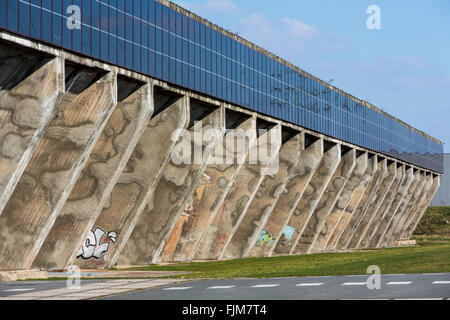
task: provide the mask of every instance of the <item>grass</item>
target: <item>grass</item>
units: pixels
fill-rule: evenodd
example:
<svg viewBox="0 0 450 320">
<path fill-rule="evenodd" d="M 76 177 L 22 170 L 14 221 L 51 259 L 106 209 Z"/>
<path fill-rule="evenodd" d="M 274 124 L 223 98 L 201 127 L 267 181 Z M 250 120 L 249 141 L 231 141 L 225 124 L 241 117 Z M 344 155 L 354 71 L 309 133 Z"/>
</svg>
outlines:
<svg viewBox="0 0 450 320">
<path fill-rule="evenodd" d="M 415 230 L 414 233 L 415 236 L 438 236 L 450 238 L 450 207 L 429 207 Z"/>
<path fill-rule="evenodd" d="M 379 266 L 383 274 L 410 273 L 427 273 L 450 272 L 450 240 L 432 241 L 425 239 L 420 240 L 417 247 L 391 248 L 342 253 L 324 253 L 308 255 L 290 256 L 266 258 L 259 258 L 241 259 L 225 261 L 184 263 L 163 266 L 157 265 L 141 268 L 134 268 L 129 270 L 166 271 L 190 271 L 190 274 L 174 276 L 170 278 L 239 278 L 243 277 L 254 278 L 286 277 L 301 276 L 355 275 L 365 274 L 370 264 Z"/>
</svg>

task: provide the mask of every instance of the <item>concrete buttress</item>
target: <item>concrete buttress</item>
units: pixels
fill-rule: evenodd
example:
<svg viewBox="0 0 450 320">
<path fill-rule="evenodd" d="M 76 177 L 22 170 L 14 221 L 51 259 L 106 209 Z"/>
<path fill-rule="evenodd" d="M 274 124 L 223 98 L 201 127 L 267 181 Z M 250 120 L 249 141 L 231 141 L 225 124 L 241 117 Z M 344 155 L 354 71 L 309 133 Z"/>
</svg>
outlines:
<svg viewBox="0 0 450 320">
<path fill-rule="evenodd" d="M 383 181 L 375 196 L 373 198 L 371 204 L 365 214 L 356 227 L 354 232 L 351 238 L 349 243 L 348 248 L 359 248 L 360 246 L 364 247 L 366 242 L 366 237 L 368 228 L 373 222 L 378 220 L 382 213 L 382 210 L 379 210 L 383 203 L 391 187 L 395 180 L 397 173 L 397 166 L 396 162 L 388 162 L 387 174 L 383 180 Z"/>
<path fill-rule="evenodd" d="M 400 204 L 396 212 L 392 218 L 390 223 L 381 241 L 381 245 L 384 246 L 393 244 L 394 240 L 394 232 L 397 226 L 400 221 L 404 216 L 406 208 L 412 197 L 419 183 L 419 179 L 421 178 L 419 170 L 414 170 L 413 168 L 414 173 L 412 182 L 409 186 L 408 190 L 403 196 L 401 200 Z"/>
<path fill-rule="evenodd" d="M 412 212 L 416 209 L 420 202 L 420 196 L 425 187 L 427 181 L 426 176 L 426 172 L 420 170 L 420 176 L 418 184 L 406 208 L 403 216 L 399 222 L 395 230 L 394 229 L 393 237 L 394 241 L 402 240 L 401 236 L 404 230 L 408 225 L 411 221 L 410 220 Z"/>
<path fill-rule="evenodd" d="M 351 150 L 342 151 L 341 159 L 338 167 L 334 173 L 313 213 L 309 219 L 303 232 L 301 235 L 294 252 L 297 253 L 311 253 L 315 242 L 317 239 L 328 217 L 338 200 L 344 187 L 353 171 L 356 165 L 356 149 L 349 149 Z"/>
<path fill-rule="evenodd" d="M 348 204 L 343 211 L 338 222 L 333 231 L 326 245 L 325 250 L 330 251 L 335 250 L 337 243 L 354 213 L 363 199 L 368 196 L 365 196 L 367 190 L 373 179 L 378 168 L 377 159 L 376 155 L 368 157 L 368 165 L 366 170 L 362 177 L 361 181 L 353 193 Z"/>
<path fill-rule="evenodd" d="M 303 133 L 299 133 L 281 146 L 280 153 L 280 166 L 278 171 L 273 175 L 266 175 L 263 180 L 255 196 L 249 206 L 245 215 L 224 251 L 223 256 L 224 259 L 242 258 L 247 256 L 249 251 L 260 238 L 264 237 L 262 228 L 263 228 L 280 196 L 284 191 L 288 179 L 293 172 L 300 158 L 300 154 L 304 148 L 304 144 Z"/>
<path fill-rule="evenodd" d="M 370 247 L 377 248 L 381 246 L 384 235 L 391 221 L 395 215 L 398 209 L 401 204 L 402 200 L 405 196 L 408 189 L 413 180 L 413 168 L 408 168 L 407 170 L 404 165 L 403 177 L 400 185 L 396 193 L 393 201 L 390 207 L 386 212 L 384 216 L 381 220 L 379 227 L 375 234 L 372 238 L 371 242 L 369 243 Z"/>
<path fill-rule="evenodd" d="M 0 269 L 29 269 L 58 215 L 67 199 L 85 164 L 91 151 L 117 104 L 116 85 L 116 77 L 114 73 L 109 72 L 87 88 L 84 87 L 83 78 L 74 81 L 73 91 L 66 92 L 57 107 L 57 112 L 46 129 L 44 135 L 29 162 L 17 186 L 6 205 L 0 218 Z"/>
<path fill-rule="evenodd" d="M 222 252 L 236 230 L 248 207 L 255 195 L 265 175 L 264 172 L 266 168 L 270 167 L 271 163 L 274 158 L 278 157 L 281 144 L 281 129 L 280 125 L 276 125 L 258 137 L 245 162 L 236 178 L 230 191 L 221 205 L 213 221 L 201 241 L 194 256 L 194 260 L 208 260 L 219 259 Z M 257 160 L 252 155 L 259 154 L 262 149 L 266 151 L 269 162 L 263 161 L 259 156 Z"/>
<path fill-rule="evenodd" d="M 337 201 L 326 220 L 326 221 L 312 248 L 312 252 L 320 252 L 326 250 L 326 245 L 338 223 L 342 214 L 348 205 L 356 189 L 359 185 L 365 172 L 366 172 L 368 164 L 368 152 L 363 152 L 356 158 L 356 166 Z"/>
<path fill-rule="evenodd" d="M 424 175 L 421 189 L 414 203 L 411 208 L 411 211 L 400 232 L 400 240 L 407 240 L 409 239 L 405 237 L 405 233 L 412 223 L 415 217 L 415 216 L 421 205 L 426 192 L 428 192 L 431 187 L 433 183 L 432 174 L 425 172 Z"/>
<path fill-rule="evenodd" d="M 341 145 L 328 142 L 324 143 L 324 154 L 321 162 L 307 186 L 297 206 L 287 224 L 292 231 L 291 241 L 283 241 L 280 237 L 273 248 L 272 255 L 287 255 L 295 253 L 297 244 L 305 228 L 307 223 L 312 215 L 325 191 L 326 187 L 337 169 L 341 158 Z"/>
<path fill-rule="evenodd" d="M 191 123 L 195 123 L 192 128 L 183 135 L 184 146 L 193 151 L 190 155 L 187 150 L 178 150 L 181 143 L 176 146 L 171 160 L 165 170 L 154 192 L 142 213 L 137 221 L 135 226 L 117 261 L 119 265 L 146 265 L 157 262 L 167 240 L 177 220 L 184 214 L 190 214 L 192 205 L 189 195 L 193 194 L 194 190 L 209 183 L 208 177 L 204 173 L 207 163 L 222 140 L 225 132 L 225 118 L 223 105 L 215 109 L 208 105 L 208 115 L 194 116 L 191 99 Z M 175 154 L 185 158 L 186 162 L 174 163 Z M 213 135 L 207 136 L 212 129 Z"/>
<path fill-rule="evenodd" d="M 110 243 L 107 250 L 96 256 L 85 255 L 84 251 L 89 252 L 89 246 L 83 244 L 76 253 L 72 255 L 70 263 L 89 268 L 103 268 L 112 264 L 111 262 L 125 244 L 134 227 L 136 221 L 142 212 L 171 158 L 171 153 L 183 130 L 187 128 L 189 123 L 189 98 L 175 96 L 161 91 L 154 89 L 154 115 L 147 125 L 124 169 L 113 189 L 104 207 L 94 223 L 90 227 L 92 234 L 98 228 L 106 233 L 114 232 L 116 237 L 114 242 Z"/>
<path fill-rule="evenodd" d="M 377 169 L 374 176 L 369 184 L 366 189 L 362 198 L 357 207 L 350 218 L 337 243 L 336 248 L 338 250 L 346 250 L 350 240 L 354 233 L 357 226 L 370 206 L 371 202 L 379 188 L 383 180 L 387 173 L 387 163 L 386 159 L 381 159 L 377 157 L 377 163 L 376 167 Z"/>
<path fill-rule="evenodd" d="M 196 193 L 195 200 L 192 204 L 192 210 L 188 216 L 186 215 L 180 217 L 167 242 L 160 259 L 163 261 L 191 261 L 199 244 L 215 217 L 217 212 L 231 188 L 244 163 L 250 149 L 256 141 L 256 118 L 252 117 L 246 120 L 235 128 L 229 129 L 227 120 L 227 132 L 222 144 L 219 144 L 216 155 L 221 154 L 231 161 L 219 161 L 215 163 L 208 164 L 205 170 L 205 175 L 209 177 L 209 184 L 205 185 L 201 188 L 196 188 Z M 230 112 L 226 109 L 226 116 Z"/>
<path fill-rule="evenodd" d="M 89 231 L 101 212 L 125 166 L 141 136 L 153 112 L 153 102 L 152 87 L 148 84 L 140 88 L 118 104 L 94 147 L 82 172 L 71 193 L 42 246 L 33 264 L 33 268 L 42 268 L 47 270 L 56 269 L 60 270 L 65 268 L 73 255 L 77 253 L 85 240 Z M 118 92 L 123 91 L 120 80 L 118 82 Z"/>
<path fill-rule="evenodd" d="M 409 239 L 416 228 L 427 208 L 428 207 L 440 186 L 440 176 L 433 174 L 432 183 L 430 187 L 424 194 L 411 223 L 408 227 L 403 236 L 402 239 Z"/>
<path fill-rule="evenodd" d="M 249 250 L 248 256 L 253 257 L 264 257 L 269 256 L 277 239 L 283 237 L 282 241 L 289 241 L 291 233 L 285 234 L 287 223 L 292 215 L 306 188 L 321 162 L 323 157 L 323 139 L 305 135 L 305 150 L 301 152 L 299 160 L 293 169 L 293 171 L 285 185 L 284 189 L 279 198 L 266 222 L 261 229 L 264 231 L 263 237 L 257 239 L 257 240 Z"/>
<path fill-rule="evenodd" d="M 0 47 L 0 170 L 0 216 L 21 177 L 23 172 L 37 147 L 54 113 L 57 102 L 63 92 L 63 60 L 59 58 L 47 59 L 15 51 Z"/>
</svg>

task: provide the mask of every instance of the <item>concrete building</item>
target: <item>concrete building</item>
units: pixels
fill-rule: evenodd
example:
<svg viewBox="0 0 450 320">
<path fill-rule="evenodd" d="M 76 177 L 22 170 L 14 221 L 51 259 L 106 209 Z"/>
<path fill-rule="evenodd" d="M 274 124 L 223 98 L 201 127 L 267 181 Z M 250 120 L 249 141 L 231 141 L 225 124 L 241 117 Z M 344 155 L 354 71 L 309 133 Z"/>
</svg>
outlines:
<svg viewBox="0 0 450 320">
<path fill-rule="evenodd" d="M 29 1 L 9 0 L 0 2 L 0 270 L 39 268 L 50 270 L 64 269 L 73 264 L 88 268 L 107 268 L 117 265 L 143 265 L 164 261 L 189 261 L 300 254 L 392 245 L 410 236 L 438 188 L 443 170 L 442 143 L 368 103 L 348 94 L 249 42 L 165 0 L 103 1 Z"/>
<path fill-rule="evenodd" d="M 444 159 L 444 174 L 441 178 L 441 181 L 440 186 L 436 194 L 431 203 L 432 206 L 450 206 L 450 153 L 446 153 L 443 155 Z"/>
</svg>

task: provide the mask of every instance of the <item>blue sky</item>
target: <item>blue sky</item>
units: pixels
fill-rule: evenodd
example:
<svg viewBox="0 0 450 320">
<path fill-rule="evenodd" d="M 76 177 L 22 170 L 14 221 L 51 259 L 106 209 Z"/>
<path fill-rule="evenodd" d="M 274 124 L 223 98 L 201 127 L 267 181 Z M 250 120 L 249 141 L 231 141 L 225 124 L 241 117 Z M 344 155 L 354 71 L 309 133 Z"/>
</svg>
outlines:
<svg viewBox="0 0 450 320">
<path fill-rule="evenodd" d="M 306 71 L 326 81 L 333 79 L 333 85 L 373 104 L 396 117 L 444 142 L 444 152 L 450 152 L 450 0 L 421 1 L 415 0 L 344 0 L 340 1 L 330 0 L 313 1 L 309 0 L 173 0 L 178 4 L 230 31 L 237 32 L 243 37 L 291 62 Z M 370 5 L 377 5 L 381 10 L 381 30 L 369 30 L 365 24 L 370 15 L 365 12 Z"/>
</svg>

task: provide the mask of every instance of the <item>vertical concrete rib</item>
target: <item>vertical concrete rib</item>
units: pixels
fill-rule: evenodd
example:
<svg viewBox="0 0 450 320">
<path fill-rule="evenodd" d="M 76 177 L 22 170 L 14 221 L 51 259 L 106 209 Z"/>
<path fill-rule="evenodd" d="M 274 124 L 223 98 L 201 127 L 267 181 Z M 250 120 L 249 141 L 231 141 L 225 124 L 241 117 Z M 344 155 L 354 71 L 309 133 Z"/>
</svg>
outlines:
<svg viewBox="0 0 450 320">
<path fill-rule="evenodd" d="M 416 198 L 416 199 L 411 208 L 411 211 L 401 231 L 400 230 L 400 235 L 399 239 L 402 240 L 406 240 L 410 239 L 405 237 L 405 233 L 412 223 L 419 209 L 425 195 L 429 190 L 431 187 L 433 183 L 432 174 L 425 172 L 424 175 L 422 183 L 422 187 L 420 192 Z"/>
<path fill-rule="evenodd" d="M 315 243 L 326 221 L 339 198 L 343 189 L 354 169 L 356 165 L 356 149 L 350 149 L 344 155 L 344 150 L 339 165 L 328 184 L 318 204 L 306 225 L 305 229 L 301 235 L 295 250 L 295 253 L 311 253 Z"/>
<path fill-rule="evenodd" d="M 300 159 L 300 155 L 304 147 L 303 133 L 299 133 L 281 146 L 280 153 L 280 166 L 278 172 L 274 175 L 269 175 L 265 176 L 258 190 L 245 215 L 224 251 L 222 257 L 226 259 L 247 257 L 248 253 L 260 236 L 262 237 L 261 231 L 281 194 L 284 190 L 287 180 Z"/>
<path fill-rule="evenodd" d="M 172 232 L 160 257 L 161 261 L 188 261 L 192 260 L 196 249 L 229 191 L 247 156 L 249 148 L 256 142 L 256 117 L 251 117 L 246 120 L 233 129 L 227 129 L 225 137 L 214 153 L 219 158 L 217 162 L 208 163 L 204 173 L 209 179 L 209 184 L 196 189 L 191 212 L 187 215 L 182 215 L 177 222 L 175 227 Z M 226 109 L 226 117 L 230 111 Z"/>
<path fill-rule="evenodd" d="M 412 222 L 409 226 L 406 232 L 404 237 L 405 239 L 409 239 L 416 228 L 418 224 L 422 218 L 425 212 L 435 195 L 440 185 L 440 176 L 438 175 L 434 175 L 433 173 L 432 185 L 424 195 L 423 199 L 420 204 L 418 208 L 417 212 Z"/>
<path fill-rule="evenodd" d="M 371 224 L 369 224 L 365 234 L 358 247 L 361 248 L 368 248 L 375 235 L 375 234 L 387 212 L 390 208 L 395 197 L 397 191 L 402 181 L 403 175 L 403 166 L 399 163 L 395 162 L 396 170 L 395 178 L 392 184 L 381 205 L 378 209 L 374 218 Z"/>
<path fill-rule="evenodd" d="M 91 151 L 117 104 L 116 85 L 116 77 L 114 73 L 109 73 L 80 93 L 72 93 L 66 92 L 58 106 L 57 114 L 51 122 L 29 162 L 15 190 L 0 217 L 0 264 L 1 268 L 14 269 L 30 269 L 32 263 L 55 220 L 61 210 L 86 162 Z"/>
<path fill-rule="evenodd" d="M 4 46 L 0 50 L 1 61 L 0 66 L 0 216 L 21 177 L 23 172 L 37 147 L 54 113 L 57 102 L 63 91 L 63 63 L 61 58 L 55 58 L 40 66 L 43 62 L 38 58 L 11 52 L 6 52 Z M 36 70 L 27 76 L 29 69 Z"/>
<path fill-rule="evenodd" d="M 356 228 L 359 223 L 364 216 L 377 192 L 383 180 L 387 173 L 387 159 L 380 160 L 377 156 L 377 165 L 378 169 L 374 176 L 374 177 L 366 190 L 364 195 L 354 213 L 351 217 L 339 240 L 337 244 L 336 249 L 341 250 L 345 250 L 348 246 L 350 241 L 356 230 Z"/>
<path fill-rule="evenodd" d="M 156 263 L 168 237 L 172 231 L 176 222 L 182 214 L 189 214 L 192 204 L 189 197 L 196 189 L 210 183 L 204 172 L 207 164 L 224 135 L 224 108 L 222 106 L 205 117 L 199 117 L 195 119 L 195 125 L 191 128 L 190 132 L 185 134 L 183 138 L 188 140 L 180 143 L 181 150 L 176 147 L 171 161 L 165 170 L 153 194 L 136 223 L 135 227 L 117 260 L 119 265 L 146 265 L 152 263 Z M 176 155 L 183 157 L 185 161 L 178 163 L 174 161 Z M 194 152 L 188 154 L 182 143 Z M 213 135 L 209 135 L 211 130 L 215 131 Z M 113 258 L 111 263 L 116 262 Z"/>
<path fill-rule="evenodd" d="M 187 128 L 189 123 L 189 98 L 173 96 L 154 89 L 154 106 L 155 112 L 159 111 L 148 123 L 137 145 L 118 180 L 111 192 L 110 196 L 98 217 L 89 229 L 99 228 L 105 232 L 116 232 L 116 241 L 108 246 L 108 250 L 96 256 L 83 253 L 89 252 L 90 246 L 85 243 L 73 254 L 69 263 L 88 268 L 101 268 L 109 265 L 114 254 L 125 245 L 127 238 L 133 229 L 137 219 L 142 212 L 170 160 L 172 151 L 182 132 L 181 130 Z M 84 240 L 90 234 L 89 230 L 85 235 Z"/>
<path fill-rule="evenodd" d="M 47 270 L 56 269 L 64 269 L 70 259 L 78 250 L 86 239 L 86 235 L 101 212 L 114 186 L 123 170 L 146 126 L 153 112 L 153 98 L 151 86 L 146 85 L 123 100 L 119 102 L 101 135 L 94 147 L 84 168 L 69 197 L 64 205 L 33 264 L 33 268 L 43 268 Z M 121 91 L 122 87 L 118 85 L 118 91 Z"/>
<path fill-rule="evenodd" d="M 372 224 L 379 219 L 382 213 L 382 210 L 379 210 L 385 199 L 391 187 L 395 180 L 397 173 L 397 165 L 395 161 L 390 162 L 388 161 L 387 173 L 382 183 L 377 192 L 373 198 L 369 207 L 364 216 L 356 227 L 355 231 L 352 236 L 348 246 L 348 248 L 358 248 L 361 246 L 365 247 L 367 231 Z"/>
<path fill-rule="evenodd" d="M 390 207 L 387 211 L 382 219 L 379 227 L 371 241 L 370 246 L 374 248 L 377 248 L 381 246 L 384 235 L 390 223 L 397 211 L 409 187 L 413 180 L 413 168 L 406 169 L 405 164 L 403 167 L 403 176 L 402 181 L 396 193 L 393 201 Z"/>
<path fill-rule="evenodd" d="M 404 216 L 406 208 L 411 199 L 411 198 L 415 191 L 418 185 L 420 177 L 420 171 L 413 168 L 414 173 L 413 174 L 413 180 L 409 186 L 407 191 L 403 196 L 396 212 L 392 218 L 388 227 L 381 241 L 381 245 L 384 246 L 393 244 L 394 240 L 394 232 L 398 225 L 401 221 Z"/>
<path fill-rule="evenodd" d="M 293 231 L 292 234 L 291 241 L 285 242 L 280 238 L 277 239 L 278 241 L 273 248 L 272 255 L 286 255 L 296 253 L 296 247 L 301 235 L 303 232 L 309 219 L 317 206 L 328 184 L 339 165 L 341 157 L 341 144 L 332 144 L 327 141 L 324 145 L 324 153 L 323 158 L 320 164 L 306 188 L 296 208 L 288 222 L 287 225 Z"/>
<path fill-rule="evenodd" d="M 368 190 L 371 185 L 376 182 L 376 176 L 375 176 L 378 171 L 378 163 L 376 155 L 369 156 L 368 163 L 368 167 L 361 180 L 359 185 L 355 190 L 347 206 L 343 212 L 326 246 L 326 251 L 335 250 L 339 240 L 350 221 L 354 213 L 365 200 L 368 196 L 369 191 Z"/>
<path fill-rule="evenodd" d="M 314 137 L 305 135 L 305 150 L 301 153 L 299 161 L 295 167 L 286 184 L 285 187 L 273 209 L 271 214 L 260 233 L 264 237 L 259 237 L 250 250 L 248 256 L 255 257 L 265 257 L 271 254 L 274 244 L 277 239 L 281 238 L 281 241 L 290 241 L 291 232 L 286 233 L 286 228 L 287 224 L 298 204 L 306 188 L 320 164 L 323 157 L 323 139 L 318 139 Z"/>
<path fill-rule="evenodd" d="M 264 172 L 267 167 L 271 165 L 271 161 L 278 156 L 281 143 L 281 125 L 276 125 L 267 132 L 258 137 L 254 146 L 250 151 L 245 163 L 238 174 L 230 191 L 218 211 L 215 218 L 202 239 L 194 255 L 194 260 L 212 260 L 219 259 L 223 250 L 234 233 L 256 193 L 265 175 Z M 264 162 L 259 159 L 254 163 L 252 155 L 268 147 L 269 163 Z"/>
<path fill-rule="evenodd" d="M 320 252 L 325 250 L 326 246 L 338 223 L 343 213 L 347 207 L 353 195 L 360 184 L 363 176 L 367 169 L 368 165 L 368 153 L 364 152 L 357 157 L 356 162 L 356 166 L 348 181 L 345 185 L 339 198 L 330 213 L 318 237 L 313 246 L 312 251 L 315 252 Z"/>
</svg>

